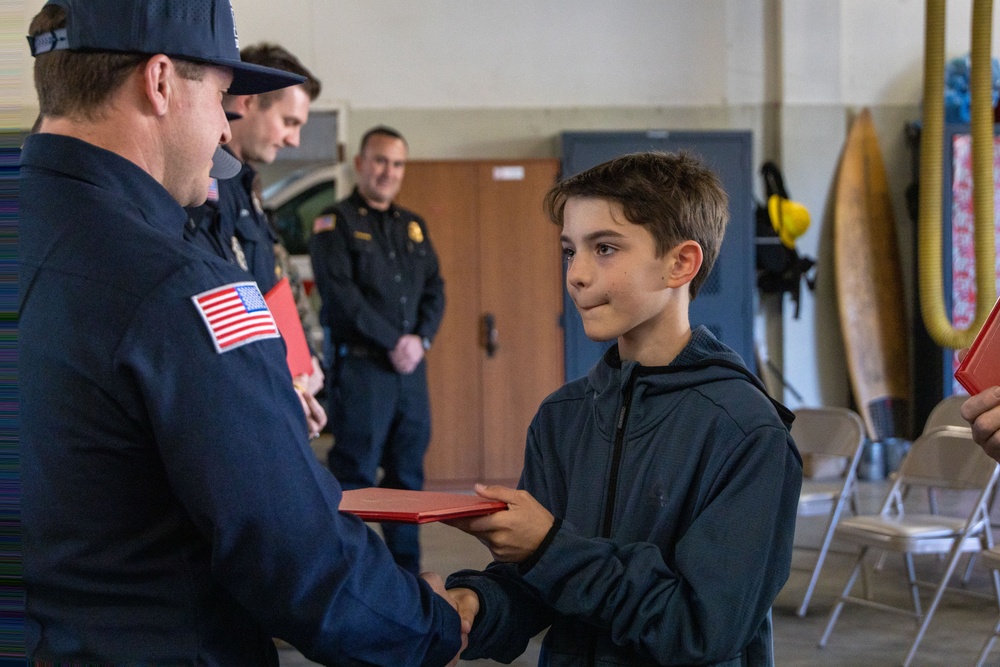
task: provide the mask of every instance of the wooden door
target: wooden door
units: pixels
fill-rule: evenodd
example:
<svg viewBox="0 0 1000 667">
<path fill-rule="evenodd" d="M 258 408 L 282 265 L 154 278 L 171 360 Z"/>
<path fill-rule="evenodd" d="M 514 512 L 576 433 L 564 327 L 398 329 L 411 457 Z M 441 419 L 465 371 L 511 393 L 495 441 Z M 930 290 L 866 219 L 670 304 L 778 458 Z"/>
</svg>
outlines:
<svg viewBox="0 0 1000 667">
<path fill-rule="evenodd" d="M 428 234 L 438 254 L 440 270 L 445 282 L 445 315 L 427 358 L 428 378 L 432 415 L 432 441 L 425 460 L 425 470 L 428 481 L 477 479 L 482 469 L 482 412 L 481 356 L 478 343 L 480 290 L 477 178 L 476 171 L 457 167 L 453 162 L 410 162 L 406 169 L 403 188 L 398 198 L 399 204 L 420 214 L 427 222 Z"/>
<path fill-rule="evenodd" d="M 493 357 L 483 354 L 483 477 L 491 481 L 517 480 L 521 473 L 527 428 L 541 401 L 562 384 L 563 376 L 563 338 L 560 320 L 562 305 L 562 287 L 560 229 L 549 221 L 543 210 L 543 196 L 557 179 L 558 165 L 556 159 L 508 163 L 484 163 L 479 166 L 479 220 L 482 312 L 494 315 L 499 347 Z"/>
<path fill-rule="evenodd" d="M 442 325 L 427 358 L 432 414 L 432 438 L 425 465 L 428 488 L 466 488 L 475 481 L 514 483 L 521 472 L 526 429 L 541 400 L 561 384 L 563 376 L 563 339 L 559 321 L 562 307 L 559 232 L 544 216 L 541 199 L 555 181 L 558 168 L 557 160 L 502 161 L 409 161 L 398 202 L 424 216 L 439 258 L 446 291 L 446 308 Z M 487 351 L 484 315 L 492 314 L 499 336 L 499 347 L 491 357 Z"/>
</svg>

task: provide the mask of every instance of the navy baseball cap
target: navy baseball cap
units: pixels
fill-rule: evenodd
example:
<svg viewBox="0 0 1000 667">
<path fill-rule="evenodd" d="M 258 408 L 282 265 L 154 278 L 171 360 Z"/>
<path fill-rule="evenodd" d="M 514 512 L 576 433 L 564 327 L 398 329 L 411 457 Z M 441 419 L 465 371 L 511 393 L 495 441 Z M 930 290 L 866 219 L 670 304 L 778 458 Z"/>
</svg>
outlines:
<svg viewBox="0 0 1000 667">
<path fill-rule="evenodd" d="M 248 63 L 241 62 L 234 13 L 230 0 L 49 0 L 48 4 L 60 5 L 67 11 L 66 28 L 28 38 L 33 57 L 57 50 L 162 54 L 172 57 L 231 68 L 234 76 L 228 92 L 235 95 L 258 94 L 302 83 L 306 78 L 289 72 Z"/>
</svg>

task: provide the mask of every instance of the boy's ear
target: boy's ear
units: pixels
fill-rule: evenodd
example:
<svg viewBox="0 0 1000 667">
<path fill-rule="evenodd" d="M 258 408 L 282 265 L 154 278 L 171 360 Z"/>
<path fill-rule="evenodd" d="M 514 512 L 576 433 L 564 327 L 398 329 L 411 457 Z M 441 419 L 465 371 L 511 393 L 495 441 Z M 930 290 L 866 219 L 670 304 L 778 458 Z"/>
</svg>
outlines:
<svg viewBox="0 0 1000 667">
<path fill-rule="evenodd" d="M 691 282 L 698 273 L 703 263 L 704 257 L 701 245 L 692 239 L 680 242 L 668 251 L 667 256 L 668 286 L 673 287 L 681 287 Z"/>
</svg>

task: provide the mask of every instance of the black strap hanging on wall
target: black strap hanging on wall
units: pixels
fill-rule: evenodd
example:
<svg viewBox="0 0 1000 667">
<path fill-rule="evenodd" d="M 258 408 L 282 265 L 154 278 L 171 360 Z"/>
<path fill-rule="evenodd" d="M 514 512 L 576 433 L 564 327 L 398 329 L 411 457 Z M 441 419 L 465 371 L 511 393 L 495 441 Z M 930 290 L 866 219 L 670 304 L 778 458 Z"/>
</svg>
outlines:
<svg viewBox="0 0 1000 667">
<path fill-rule="evenodd" d="M 757 285 L 761 292 L 773 294 L 790 293 L 795 304 L 794 318 L 798 319 L 800 311 L 801 285 L 803 279 L 810 290 L 815 290 L 815 259 L 798 253 L 793 241 L 810 225 L 808 211 L 800 204 L 790 200 L 784 186 L 781 171 L 774 162 L 768 161 L 761 166 L 767 200 L 766 204 L 756 203 L 756 251 Z"/>
</svg>

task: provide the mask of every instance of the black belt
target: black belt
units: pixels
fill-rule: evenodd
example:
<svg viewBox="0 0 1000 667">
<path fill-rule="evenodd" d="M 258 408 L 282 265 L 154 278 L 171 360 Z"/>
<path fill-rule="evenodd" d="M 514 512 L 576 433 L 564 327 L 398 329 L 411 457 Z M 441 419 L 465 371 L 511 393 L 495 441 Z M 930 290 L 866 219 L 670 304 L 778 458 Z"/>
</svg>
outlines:
<svg viewBox="0 0 1000 667">
<path fill-rule="evenodd" d="M 337 348 L 337 353 L 338 357 L 343 357 L 350 356 L 362 358 L 383 360 L 387 358 L 387 351 L 381 348 L 363 345 L 342 343 Z"/>
</svg>

